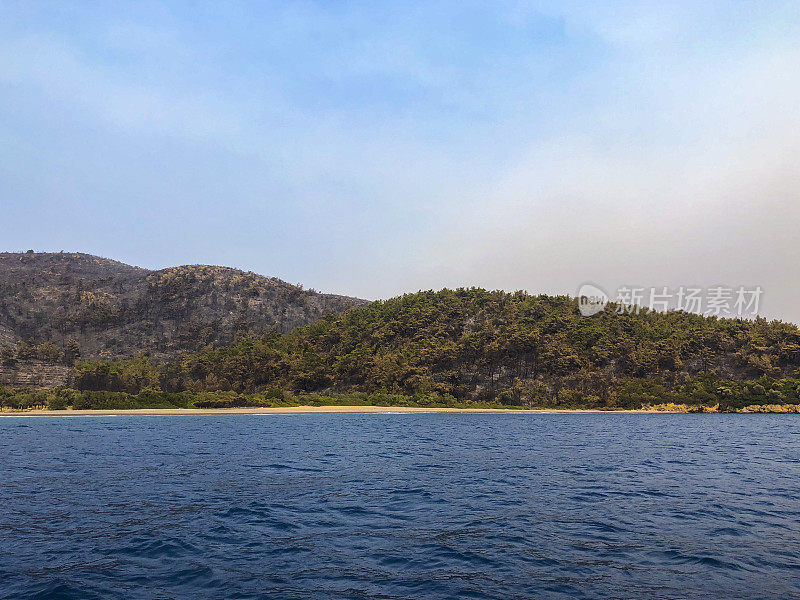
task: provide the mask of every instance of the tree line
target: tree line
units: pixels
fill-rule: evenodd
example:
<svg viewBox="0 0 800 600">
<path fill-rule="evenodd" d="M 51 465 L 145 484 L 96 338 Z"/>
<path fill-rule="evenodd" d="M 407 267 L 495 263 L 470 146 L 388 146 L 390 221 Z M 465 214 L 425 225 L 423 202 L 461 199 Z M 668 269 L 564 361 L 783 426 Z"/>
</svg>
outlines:
<svg viewBox="0 0 800 600">
<path fill-rule="evenodd" d="M 668 402 L 733 409 L 752 404 L 800 404 L 800 329 L 782 321 L 726 319 L 679 312 L 617 312 L 613 304 L 592 318 L 580 315 L 575 298 L 463 288 L 410 294 L 356 308 L 284 334 L 272 333 L 193 353 L 159 364 L 144 356 L 124 361 L 76 362 L 74 385 L 79 390 L 137 394 L 145 390 L 167 393 L 231 392 L 244 395 L 276 390 L 289 394 L 383 394 L 434 399 L 444 402 L 488 402 L 514 406 L 625 408 Z"/>
</svg>

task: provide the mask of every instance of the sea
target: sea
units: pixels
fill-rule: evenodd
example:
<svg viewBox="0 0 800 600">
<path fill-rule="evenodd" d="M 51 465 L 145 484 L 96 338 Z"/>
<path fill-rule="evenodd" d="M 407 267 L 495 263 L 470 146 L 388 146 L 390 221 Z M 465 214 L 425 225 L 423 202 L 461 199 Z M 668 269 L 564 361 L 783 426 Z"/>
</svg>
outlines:
<svg viewBox="0 0 800 600">
<path fill-rule="evenodd" d="M 0 598 L 52 600 L 137 599 L 611 599 L 800 599 L 800 415 L 650 414 L 307 414 L 0 418 Z"/>
</svg>

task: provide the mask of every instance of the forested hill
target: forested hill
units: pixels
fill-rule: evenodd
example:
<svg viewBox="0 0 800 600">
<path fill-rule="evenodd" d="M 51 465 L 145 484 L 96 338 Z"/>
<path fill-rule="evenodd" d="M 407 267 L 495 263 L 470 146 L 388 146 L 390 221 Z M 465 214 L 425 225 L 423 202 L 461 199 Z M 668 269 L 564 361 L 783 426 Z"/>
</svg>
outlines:
<svg viewBox="0 0 800 600">
<path fill-rule="evenodd" d="M 330 315 L 313 324 L 282 335 L 271 335 L 196 354 L 157 369 L 144 360 L 110 364 L 79 363 L 76 382 L 79 388 L 136 392 L 144 388 L 167 391 L 310 392 L 378 392 L 453 397 L 457 400 L 492 400 L 516 405 L 626 407 L 670 401 L 713 404 L 724 398 L 726 402 L 777 403 L 800 402 L 800 330 L 794 325 L 776 321 L 708 318 L 684 312 L 617 314 L 612 306 L 592 318 L 580 315 L 575 299 L 472 289 L 417 293 L 374 303 L 337 315 Z"/>
<path fill-rule="evenodd" d="M 269 331 L 286 332 L 297 326 L 310 324 L 327 314 L 340 312 L 365 302 L 358 299 L 306 290 L 277 279 L 225 267 L 201 265 L 183 266 L 151 271 L 100 257 L 77 253 L 29 253 L 0 253 L 0 346 L 5 364 L 19 360 L 36 359 L 46 362 L 71 364 L 76 357 L 116 359 L 147 353 L 161 360 L 184 351 L 195 351 L 210 345 L 230 343 L 241 337 L 259 335 Z"/>
</svg>

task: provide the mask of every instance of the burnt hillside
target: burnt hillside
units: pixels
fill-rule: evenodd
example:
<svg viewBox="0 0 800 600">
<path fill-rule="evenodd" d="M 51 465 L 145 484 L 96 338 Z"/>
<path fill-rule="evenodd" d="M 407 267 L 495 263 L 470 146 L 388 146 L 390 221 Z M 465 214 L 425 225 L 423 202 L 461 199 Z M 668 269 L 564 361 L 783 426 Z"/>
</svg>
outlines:
<svg viewBox="0 0 800 600">
<path fill-rule="evenodd" d="M 4 364 L 35 359 L 69 363 L 77 357 L 97 359 L 125 358 L 146 352 L 158 360 L 187 351 L 229 343 L 243 336 L 258 335 L 269 331 L 286 332 L 298 326 L 313 323 L 326 314 L 337 314 L 366 302 L 355 298 L 319 293 L 272 278 L 231 268 L 205 265 L 182 266 L 153 271 L 90 255 L 78 253 L 0 253 L 0 348 Z"/>
</svg>

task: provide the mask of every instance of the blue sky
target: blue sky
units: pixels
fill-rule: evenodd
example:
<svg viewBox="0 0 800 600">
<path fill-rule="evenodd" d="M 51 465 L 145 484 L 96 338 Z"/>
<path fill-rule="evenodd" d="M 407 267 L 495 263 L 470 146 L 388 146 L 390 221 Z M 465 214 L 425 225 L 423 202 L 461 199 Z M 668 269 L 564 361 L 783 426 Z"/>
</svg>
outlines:
<svg viewBox="0 0 800 600">
<path fill-rule="evenodd" d="M 464 285 L 572 294 L 583 281 L 593 281 L 611 289 L 619 285 L 762 285 L 766 314 L 799 321 L 796 230 L 800 215 L 800 8 L 796 2 L 560 2 L 228 2 L 54 3 L 13 1 L 0 4 L 0 233 L 4 250 L 80 250 L 151 268 L 190 263 L 228 264 L 324 290 L 376 298 L 419 289 Z"/>
</svg>

